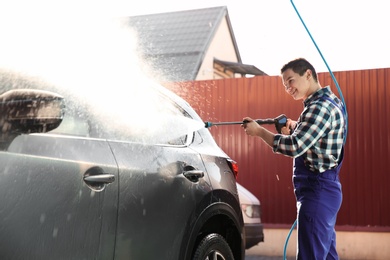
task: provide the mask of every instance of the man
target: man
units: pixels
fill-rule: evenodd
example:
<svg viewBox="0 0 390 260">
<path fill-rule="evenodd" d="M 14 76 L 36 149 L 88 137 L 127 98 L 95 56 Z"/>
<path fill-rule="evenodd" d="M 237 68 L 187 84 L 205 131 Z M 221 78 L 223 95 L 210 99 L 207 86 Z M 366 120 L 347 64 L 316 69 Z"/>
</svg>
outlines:
<svg viewBox="0 0 390 260">
<path fill-rule="evenodd" d="M 342 103 L 331 91 L 329 87 L 322 88 L 318 80 L 315 68 L 306 60 L 301 58 L 288 62 L 281 70 L 281 75 L 286 92 L 296 100 L 303 99 L 304 109 L 297 122 L 288 118 L 286 126 L 282 128 L 281 134 L 274 134 L 262 127 L 249 117 L 243 118 L 246 123 L 242 125 L 247 135 L 259 137 L 272 148 L 275 153 L 279 153 L 294 158 L 293 178 L 294 190 L 297 201 L 298 225 L 298 246 L 297 259 L 311 260 L 318 259 L 338 259 L 336 248 L 336 236 L 334 228 L 337 216 L 342 200 L 342 193 L 338 175 L 342 164 L 343 154 L 343 142 L 345 134 L 345 127 L 344 108 Z"/>
</svg>

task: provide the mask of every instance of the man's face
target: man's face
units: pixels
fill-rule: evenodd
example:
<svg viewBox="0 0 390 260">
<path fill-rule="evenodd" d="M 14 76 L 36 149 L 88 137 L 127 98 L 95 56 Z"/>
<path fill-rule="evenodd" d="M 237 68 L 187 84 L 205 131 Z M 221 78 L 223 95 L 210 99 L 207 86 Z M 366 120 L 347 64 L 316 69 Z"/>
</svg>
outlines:
<svg viewBox="0 0 390 260">
<path fill-rule="evenodd" d="M 296 73 L 291 69 L 287 69 L 286 71 L 282 73 L 282 76 L 283 84 L 285 87 L 286 92 L 292 96 L 295 100 L 304 99 L 306 99 L 308 95 L 307 95 L 310 85 L 310 83 L 308 79 L 308 73 L 310 73 L 310 70 L 308 70 L 301 76 L 297 73 Z"/>
</svg>

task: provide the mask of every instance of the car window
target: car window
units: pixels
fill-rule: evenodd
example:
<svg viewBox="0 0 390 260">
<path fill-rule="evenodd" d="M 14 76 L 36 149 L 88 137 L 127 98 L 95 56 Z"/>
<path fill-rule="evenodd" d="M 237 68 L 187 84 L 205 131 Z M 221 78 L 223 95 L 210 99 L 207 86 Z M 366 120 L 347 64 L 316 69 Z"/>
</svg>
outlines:
<svg viewBox="0 0 390 260">
<path fill-rule="evenodd" d="M 104 129 L 107 138 L 113 140 L 135 142 L 150 144 L 175 145 L 182 145 L 186 144 L 189 132 L 186 126 L 185 120 L 189 120 L 190 116 L 180 107 L 164 96 L 158 95 L 139 105 L 136 111 L 131 111 L 125 119 L 114 122 L 110 124 L 106 123 L 99 125 L 100 130 Z M 100 120 L 100 123 L 105 122 Z"/>
<path fill-rule="evenodd" d="M 67 110 L 61 123 L 58 127 L 50 132 L 50 133 L 67 135 L 71 135 L 85 137 L 89 137 L 90 135 L 90 128 L 87 119 L 81 115 L 75 112 L 76 111 Z"/>
<path fill-rule="evenodd" d="M 106 110 L 102 112 L 93 105 L 81 105 L 68 102 L 63 120 L 59 127 L 49 132 L 53 134 L 71 135 L 83 137 L 100 138 L 118 141 L 135 142 L 149 144 L 174 145 L 185 145 L 188 138 L 192 138 L 192 134 L 187 127 L 187 120 L 191 120 L 189 115 L 178 105 L 168 98 L 162 95 L 157 95 L 153 96 L 149 96 L 147 102 L 138 102 L 136 109 L 132 108 L 127 111 Z"/>
</svg>

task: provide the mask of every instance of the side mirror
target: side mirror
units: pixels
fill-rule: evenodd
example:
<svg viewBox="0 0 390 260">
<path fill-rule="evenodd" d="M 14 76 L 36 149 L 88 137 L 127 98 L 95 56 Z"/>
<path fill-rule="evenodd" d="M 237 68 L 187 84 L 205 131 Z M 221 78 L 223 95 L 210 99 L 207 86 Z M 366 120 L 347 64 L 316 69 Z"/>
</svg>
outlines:
<svg viewBox="0 0 390 260">
<path fill-rule="evenodd" d="M 0 142 L 9 139 L 13 139 L 16 135 L 26 133 L 43 133 L 54 129 L 60 125 L 63 119 L 65 106 L 63 97 L 57 94 L 48 91 L 29 89 L 18 89 L 8 91 L 0 95 Z"/>
</svg>

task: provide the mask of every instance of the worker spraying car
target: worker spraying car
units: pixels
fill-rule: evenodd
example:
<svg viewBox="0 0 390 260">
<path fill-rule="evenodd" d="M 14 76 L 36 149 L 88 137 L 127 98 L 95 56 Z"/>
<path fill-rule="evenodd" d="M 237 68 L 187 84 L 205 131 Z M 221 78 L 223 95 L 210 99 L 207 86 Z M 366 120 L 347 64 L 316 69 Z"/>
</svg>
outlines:
<svg viewBox="0 0 390 260">
<path fill-rule="evenodd" d="M 344 139 L 346 135 L 346 116 L 343 102 L 331 91 L 329 86 L 323 88 L 319 83 L 315 69 L 307 60 L 300 58 L 291 61 L 282 67 L 281 72 L 282 79 L 286 92 L 296 100 L 303 100 L 304 108 L 298 120 L 294 121 L 290 119 L 286 119 L 286 125 L 282 127 L 280 134 L 275 134 L 266 129 L 249 117 L 245 117 L 242 125 L 247 135 L 261 138 L 266 144 L 272 148 L 273 152 L 294 158 L 293 177 L 294 191 L 297 203 L 298 243 L 297 259 L 338 259 L 336 248 L 336 234 L 334 229 L 338 212 L 342 201 L 342 193 L 339 175 L 343 160 L 344 149 Z"/>
<path fill-rule="evenodd" d="M 243 121 L 229 122 L 219 122 L 215 123 L 205 122 L 205 127 L 240 124 L 244 128 L 247 135 L 259 137 L 277 153 L 294 158 L 293 184 L 297 201 L 298 221 L 298 246 L 297 259 L 338 259 L 336 248 L 336 236 L 334 228 L 338 211 L 341 205 L 342 199 L 341 185 L 339 179 L 339 174 L 343 159 L 343 147 L 346 134 L 347 123 L 344 104 L 328 87 L 323 88 L 319 83 L 315 69 L 307 60 L 300 58 L 287 63 L 281 70 L 283 84 L 286 92 L 296 100 L 304 100 L 305 107 L 297 122 L 289 119 L 283 114 L 273 119 L 253 119 L 246 116 Z M 274 124 L 278 134 L 275 134 L 261 127 L 266 124 Z"/>
</svg>

